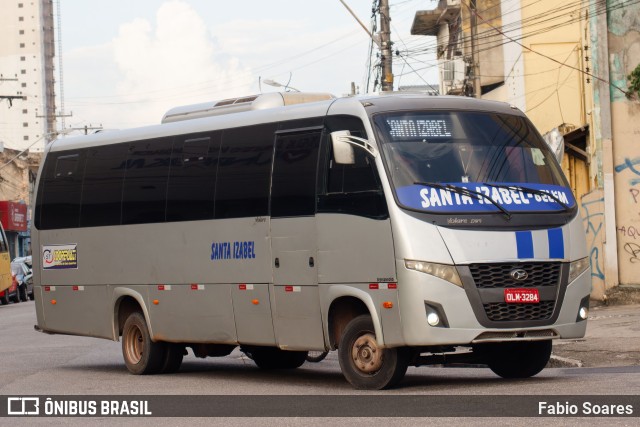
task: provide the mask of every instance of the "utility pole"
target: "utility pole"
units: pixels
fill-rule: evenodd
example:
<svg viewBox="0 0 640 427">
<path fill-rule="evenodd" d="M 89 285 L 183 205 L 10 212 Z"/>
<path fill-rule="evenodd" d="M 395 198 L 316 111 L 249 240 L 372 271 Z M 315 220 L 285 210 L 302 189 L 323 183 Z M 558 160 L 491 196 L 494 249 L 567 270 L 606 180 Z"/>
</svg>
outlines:
<svg viewBox="0 0 640 427">
<path fill-rule="evenodd" d="M 85 127 L 77 127 L 69 128 L 67 129 L 73 130 L 77 130 L 84 131 L 84 134 L 87 135 L 89 130 L 102 130 L 103 128 L 103 126 L 101 125 L 97 126 L 87 125 L 83 126 Z"/>
<path fill-rule="evenodd" d="M 470 14 L 471 38 L 471 71 L 475 98 L 481 98 L 481 92 L 480 77 L 478 52 L 477 51 L 477 7 L 476 0 L 469 0 L 470 4 L 469 8 Z"/>
<path fill-rule="evenodd" d="M 389 0 L 380 0 L 379 6 L 380 20 L 380 42 L 382 75 L 381 78 L 381 87 L 383 92 L 389 91 L 393 91 L 392 52 L 392 44 L 390 36 L 391 32 L 390 27 Z"/>
</svg>

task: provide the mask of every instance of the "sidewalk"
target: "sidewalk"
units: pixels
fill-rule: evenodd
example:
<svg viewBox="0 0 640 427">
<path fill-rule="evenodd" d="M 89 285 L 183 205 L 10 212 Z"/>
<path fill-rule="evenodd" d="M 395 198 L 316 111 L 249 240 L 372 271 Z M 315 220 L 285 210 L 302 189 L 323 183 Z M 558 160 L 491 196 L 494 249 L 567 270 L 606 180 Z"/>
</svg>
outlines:
<svg viewBox="0 0 640 427">
<path fill-rule="evenodd" d="M 555 340 L 551 360 L 548 367 L 612 367 L 619 366 L 640 365 L 640 304 L 627 305 L 599 306 L 591 308 L 589 315 L 586 334 L 583 339 L 571 340 Z"/>
</svg>

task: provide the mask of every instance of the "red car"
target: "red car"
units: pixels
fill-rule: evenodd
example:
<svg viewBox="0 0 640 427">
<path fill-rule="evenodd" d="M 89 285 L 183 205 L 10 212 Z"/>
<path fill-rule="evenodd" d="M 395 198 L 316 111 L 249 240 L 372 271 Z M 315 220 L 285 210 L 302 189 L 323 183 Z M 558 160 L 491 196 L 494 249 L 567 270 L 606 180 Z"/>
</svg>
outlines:
<svg viewBox="0 0 640 427">
<path fill-rule="evenodd" d="M 15 303 L 21 302 L 20 301 L 18 290 L 18 282 L 15 276 L 16 275 L 12 275 L 12 283 L 10 287 L 4 291 L 0 291 L 0 304 L 5 305 L 12 301 Z"/>
</svg>

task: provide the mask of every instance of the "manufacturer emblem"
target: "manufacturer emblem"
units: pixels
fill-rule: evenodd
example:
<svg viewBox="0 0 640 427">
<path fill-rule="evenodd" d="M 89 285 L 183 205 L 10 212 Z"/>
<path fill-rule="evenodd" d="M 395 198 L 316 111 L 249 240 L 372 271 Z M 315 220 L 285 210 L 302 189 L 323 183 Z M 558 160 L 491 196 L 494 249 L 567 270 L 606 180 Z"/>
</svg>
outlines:
<svg viewBox="0 0 640 427">
<path fill-rule="evenodd" d="M 528 277 L 528 273 L 523 269 L 515 269 L 510 272 L 510 276 L 515 280 L 519 281 L 523 281 L 527 279 Z"/>
</svg>

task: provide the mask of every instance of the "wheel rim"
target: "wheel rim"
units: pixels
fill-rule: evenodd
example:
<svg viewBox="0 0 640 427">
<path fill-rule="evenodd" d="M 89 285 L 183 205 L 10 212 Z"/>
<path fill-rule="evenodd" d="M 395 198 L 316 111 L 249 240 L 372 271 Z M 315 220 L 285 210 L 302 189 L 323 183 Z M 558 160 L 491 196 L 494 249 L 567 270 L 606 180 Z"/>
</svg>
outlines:
<svg viewBox="0 0 640 427">
<path fill-rule="evenodd" d="M 352 347 L 352 359 L 357 369 L 362 372 L 368 374 L 372 374 L 376 372 L 381 368 L 383 360 L 382 348 L 381 350 L 376 343 L 375 336 L 371 333 L 367 333 L 357 338 Z"/>
<path fill-rule="evenodd" d="M 126 354 L 129 361 L 133 364 L 139 363 L 142 357 L 143 351 L 143 336 L 142 332 L 138 326 L 132 326 L 127 335 L 125 341 Z"/>
</svg>

